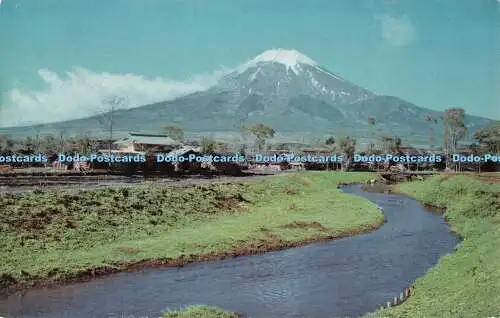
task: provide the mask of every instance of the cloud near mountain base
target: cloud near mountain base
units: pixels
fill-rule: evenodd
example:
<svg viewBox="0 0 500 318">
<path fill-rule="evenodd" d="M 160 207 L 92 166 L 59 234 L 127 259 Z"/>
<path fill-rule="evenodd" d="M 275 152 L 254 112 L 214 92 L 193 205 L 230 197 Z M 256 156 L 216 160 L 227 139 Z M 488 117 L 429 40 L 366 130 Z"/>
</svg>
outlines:
<svg viewBox="0 0 500 318">
<path fill-rule="evenodd" d="M 118 96 L 124 100 L 119 108 L 132 108 L 156 102 L 174 99 L 191 93 L 204 90 L 215 84 L 220 77 L 228 71 L 221 70 L 205 75 L 199 75 L 185 81 L 176 81 L 165 78 L 147 78 L 143 76 L 128 74 L 97 73 L 83 68 L 75 68 L 74 70 L 61 75 L 46 69 L 39 70 L 38 74 L 44 85 L 42 90 L 30 90 L 17 88 L 5 93 L 0 108 L 0 127 L 5 127 L 27 125 L 82 118 L 98 114 L 110 108 L 105 101 Z"/>
</svg>

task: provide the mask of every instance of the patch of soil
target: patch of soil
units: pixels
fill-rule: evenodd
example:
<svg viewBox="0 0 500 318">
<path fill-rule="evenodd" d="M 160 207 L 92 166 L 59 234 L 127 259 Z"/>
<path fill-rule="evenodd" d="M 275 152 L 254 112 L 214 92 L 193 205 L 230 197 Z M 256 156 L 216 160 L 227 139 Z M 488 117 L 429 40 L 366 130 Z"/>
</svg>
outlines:
<svg viewBox="0 0 500 318">
<path fill-rule="evenodd" d="M 250 201 L 245 198 L 240 194 L 235 194 L 237 195 L 229 196 L 223 196 L 217 197 L 217 204 L 219 208 L 220 209 L 224 211 L 237 211 L 241 212 L 248 211 L 248 207 L 244 205 L 246 204 L 244 203 L 250 203 Z"/>
<path fill-rule="evenodd" d="M 296 247 L 318 242 L 328 241 L 375 231 L 385 223 L 385 220 L 380 220 L 379 222 L 348 231 L 338 233 L 334 235 L 327 234 L 315 236 L 301 241 L 293 242 L 285 241 L 268 229 L 261 227 L 261 231 L 266 233 L 265 238 L 250 240 L 245 240 L 237 241 L 231 251 L 223 252 L 213 252 L 201 254 L 191 254 L 185 255 L 175 258 L 163 258 L 147 259 L 137 262 L 118 262 L 105 266 L 90 268 L 73 272 L 68 272 L 59 269 L 55 269 L 49 272 L 45 278 L 28 275 L 18 279 L 8 274 L 0 274 L 0 296 L 6 296 L 16 292 L 36 287 L 53 287 L 64 284 L 87 281 L 123 271 L 139 271 L 147 268 L 170 267 L 182 267 L 188 264 L 199 262 L 216 261 L 238 257 L 254 255 Z M 307 226 L 318 227 L 317 222 L 310 222 Z"/>
<path fill-rule="evenodd" d="M 382 184 L 378 183 L 380 184 L 368 185 L 366 185 L 366 184 L 362 186 L 362 190 L 366 192 L 375 193 L 383 193 L 387 194 L 391 193 L 392 189 L 391 191 L 392 187 L 390 185 Z"/>
<path fill-rule="evenodd" d="M 292 229 L 296 228 L 305 229 L 314 229 L 322 231 L 328 231 L 329 229 L 325 227 L 320 223 L 315 221 L 313 222 L 300 222 L 297 221 L 290 223 L 280 226 L 283 228 Z"/>
<path fill-rule="evenodd" d="M 437 177 L 437 181 L 440 183 L 447 180 L 452 178 L 458 175 L 454 173 L 447 173 L 445 174 L 440 175 Z"/>
<path fill-rule="evenodd" d="M 124 247 L 120 248 L 118 250 L 123 253 L 128 254 L 136 254 L 143 251 L 143 250 L 135 248 L 131 248 Z"/>
<path fill-rule="evenodd" d="M 479 175 L 475 178 L 484 183 L 492 184 L 495 184 L 500 183 L 500 175 L 496 176 L 480 175 Z"/>
<path fill-rule="evenodd" d="M 427 211 L 432 213 L 434 214 L 441 215 L 445 213 L 446 211 L 446 209 L 442 207 L 431 205 L 423 203 L 422 204 L 422 205 Z"/>
<path fill-rule="evenodd" d="M 225 211 L 232 211 L 236 210 L 240 207 L 241 201 L 233 197 L 226 197 L 228 198 L 220 199 L 217 204 L 219 208 Z"/>
<path fill-rule="evenodd" d="M 297 182 L 302 185 L 307 186 L 311 186 L 313 184 L 312 181 L 306 178 L 297 175 L 293 175 L 288 178 L 291 180 Z"/>
<path fill-rule="evenodd" d="M 285 191 L 286 194 L 289 195 L 297 195 L 298 193 L 297 189 L 293 188 L 287 188 Z"/>
</svg>

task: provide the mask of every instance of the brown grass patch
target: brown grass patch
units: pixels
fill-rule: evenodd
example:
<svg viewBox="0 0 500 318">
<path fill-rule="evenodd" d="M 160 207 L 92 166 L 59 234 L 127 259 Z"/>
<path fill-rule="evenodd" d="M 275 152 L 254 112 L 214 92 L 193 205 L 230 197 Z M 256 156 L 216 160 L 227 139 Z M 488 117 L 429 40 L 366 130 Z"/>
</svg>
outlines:
<svg viewBox="0 0 500 318">
<path fill-rule="evenodd" d="M 285 191 L 286 194 L 289 195 L 297 195 L 298 193 L 297 189 L 293 188 L 287 188 Z"/>
<path fill-rule="evenodd" d="M 320 223 L 316 221 L 310 222 L 304 222 L 294 221 L 294 222 L 286 224 L 281 226 L 283 228 L 291 229 L 295 228 L 308 229 L 314 229 L 322 231 L 328 231 L 328 228 L 325 227 Z"/>
<path fill-rule="evenodd" d="M 288 210 L 297 210 L 297 208 L 296 204 L 291 204 L 290 206 L 289 204 Z"/>
<path fill-rule="evenodd" d="M 223 210 L 228 211 L 243 211 L 248 209 L 244 207 L 244 203 L 248 203 L 249 201 L 244 198 L 241 194 L 239 194 L 235 196 L 224 196 L 217 198 L 218 202 L 218 207 Z"/>
<path fill-rule="evenodd" d="M 297 175 L 293 175 L 289 177 L 289 179 L 300 184 L 304 186 L 310 186 L 314 183 L 309 179 L 304 177 L 301 177 Z"/>
<path fill-rule="evenodd" d="M 440 183 L 447 180 L 452 178 L 456 176 L 458 174 L 452 173 L 448 173 L 440 175 L 437 177 L 437 181 Z"/>
<path fill-rule="evenodd" d="M 136 254 L 142 251 L 141 249 L 133 248 L 121 247 L 123 248 L 119 248 L 119 251 L 126 254 Z"/>
<path fill-rule="evenodd" d="M 491 184 L 495 184 L 500 183 L 500 174 L 498 173 L 495 174 L 497 175 L 489 174 L 480 174 L 475 176 L 477 180 L 478 180 L 484 183 Z"/>
</svg>

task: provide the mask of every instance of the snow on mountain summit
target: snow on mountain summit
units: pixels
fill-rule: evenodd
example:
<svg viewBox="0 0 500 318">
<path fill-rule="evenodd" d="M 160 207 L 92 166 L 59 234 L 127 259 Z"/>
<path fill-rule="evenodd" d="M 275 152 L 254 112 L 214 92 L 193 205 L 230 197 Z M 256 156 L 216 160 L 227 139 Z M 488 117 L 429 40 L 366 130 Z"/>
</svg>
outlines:
<svg viewBox="0 0 500 318">
<path fill-rule="evenodd" d="M 318 63 L 301 53 L 295 50 L 277 49 L 271 49 L 266 51 L 265 51 L 246 63 L 245 62 L 244 67 L 251 67 L 256 66 L 260 63 L 270 62 L 271 63 L 278 63 L 282 64 L 286 66 L 287 70 L 291 69 L 296 74 L 299 72 L 300 64 L 304 64 L 317 67 Z"/>
<path fill-rule="evenodd" d="M 297 64 L 307 64 L 313 66 L 317 65 L 317 62 L 316 62 L 303 54 L 295 50 L 276 49 L 272 49 L 264 52 L 255 57 L 252 61 L 255 63 L 262 62 L 275 62 L 279 63 L 284 64 L 291 67 Z"/>
</svg>

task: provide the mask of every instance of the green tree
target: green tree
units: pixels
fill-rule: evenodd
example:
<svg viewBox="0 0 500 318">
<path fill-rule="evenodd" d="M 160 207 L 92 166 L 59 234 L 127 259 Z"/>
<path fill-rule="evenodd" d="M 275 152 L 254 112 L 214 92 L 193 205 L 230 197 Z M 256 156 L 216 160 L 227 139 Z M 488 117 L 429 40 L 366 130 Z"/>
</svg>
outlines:
<svg viewBox="0 0 500 318">
<path fill-rule="evenodd" d="M 396 136 L 392 137 L 393 136 L 382 136 L 381 138 L 383 151 L 386 153 L 399 153 L 402 145 L 402 141 L 400 137 Z"/>
<path fill-rule="evenodd" d="M 99 146 L 97 141 L 91 139 L 88 135 L 89 134 L 84 134 L 80 136 L 79 136 L 73 140 L 73 150 L 81 154 L 83 154 L 87 155 L 93 153 L 97 151 Z"/>
<path fill-rule="evenodd" d="M 246 153 L 247 149 L 246 144 L 242 144 L 238 145 L 238 148 L 236 152 L 239 155 L 245 157 L 246 155 Z"/>
<path fill-rule="evenodd" d="M 231 147 L 228 143 L 220 142 L 216 141 L 215 144 L 215 152 L 218 153 L 227 153 L 231 152 Z"/>
<path fill-rule="evenodd" d="M 343 159 L 342 162 L 342 171 L 348 171 L 351 167 L 354 156 L 356 144 L 356 139 L 353 137 L 345 136 L 347 137 L 342 136 L 344 137 L 339 138 L 338 145 L 338 147 L 342 154 Z"/>
<path fill-rule="evenodd" d="M 336 141 L 334 137 L 333 136 L 329 136 L 324 142 L 324 143 L 329 151 L 333 153 L 335 150 L 336 145 Z M 330 168 L 330 162 L 327 162 L 327 164 L 326 169 L 329 170 Z"/>
<path fill-rule="evenodd" d="M 55 138 L 54 137 L 49 135 L 50 136 L 45 136 L 41 138 L 40 145 L 40 151 L 47 154 L 52 154 L 57 152 L 58 148 L 57 142 Z"/>
<path fill-rule="evenodd" d="M 385 153 L 389 153 L 392 151 L 393 147 L 393 143 L 394 141 L 392 137 L 388 136 L 382 136 L 381 139 L 382 145 L 382 149 Z"/>
<path fill-rule="evenodd" d="M 275 134 L 275 130 L 274 129 L 270 127 L 260 123 L 249 127 L 247 129 L 249 133 L 253 135 L 256 139 L 257 147 L 259 152 L 261 152 L 264 148 L 265 144 L 268 139 L 273 138 Z"/>
<path fill-rule="evenodd" d="M 33 154 L 38 151 L 39 147 L 38 138 L 36 137 L 28 136 L 24 139 L 23 144 L 23 152 L 27 154 Z"/>
<path fill-rule="evenodd" d="M 0 136 L 0 154 L 8 154 L 12 153 L 14 145 L 14 141 L 7 136 Z"/>
<path fill-rule="evenodd" d="M 211 137 L 202 137 L 200 141 L 201 152 L 204 154 L 214 154 L 216 151 L 217 146 L 217 142 Z"/>
<path fill-rule="evenodd" d="M 163 129 L 166 135 L 171 138 L 177 141 L 183 141 L 184 139 L 184 133 L 182 129 L 176 126 L 170 125 L 169 126 L 165 126 Z"/>
<path fill-rule="evenodd" d="M 500 153 L 500 121 L 498 121 L 493 124 L 489 126 L 479 130 L 473 135 L 473 139 L 477 141 L 477 142 L 485 147 L 486 151 L 494 153 Z"/>
<path fill-rule="evenodd" d="M 333 136 L 329 136 L 325 141 L 325 145 L 331 149 L 334 148 L 336 141 L 334 137 Z"/>
</svg>

